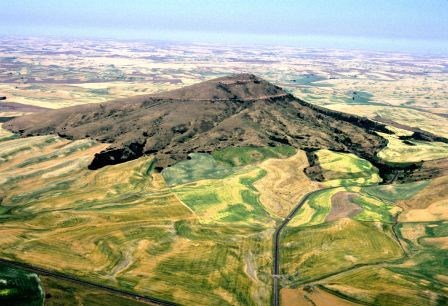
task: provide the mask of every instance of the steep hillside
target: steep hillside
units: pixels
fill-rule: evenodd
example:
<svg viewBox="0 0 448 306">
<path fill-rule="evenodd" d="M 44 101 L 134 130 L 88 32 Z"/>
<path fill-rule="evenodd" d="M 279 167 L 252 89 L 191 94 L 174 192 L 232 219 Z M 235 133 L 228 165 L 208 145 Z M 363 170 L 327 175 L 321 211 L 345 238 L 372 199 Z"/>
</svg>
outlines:
<svg viewBox="0 0 448 306">
<path fill-rule="evenodd" d="M 384 126 L 364 118 L 348 115 L 314 106 L 298 99 L 272 84 L 253 75 L 242 74 L 215 79 L 155 96 L 143 96 L 101 104 L 84 105 L 20 117 L 6 123 L 4 127 L 25 136 L 36 135 L 56 134 L 69 139 L 91 138 L 104 143 L 110 143 L 109 147 L 95 156 L 90 168 L 94 170 L 105 165 L 114 164 L 137 158 L 145 154 L 154 154 L 160 167 L 166 167 L 176 162 L 187 158 L 189 152 L 209 152 L 230 146 L 274 146 L 287 144 L 301 149 L 316 149 L 325 148 L 338 151 L 352 152 L 365 157 L 372 157 L 386 145 L 387 141 L 372 131 L 378 130 L 388 132 Z"/>
</svg>

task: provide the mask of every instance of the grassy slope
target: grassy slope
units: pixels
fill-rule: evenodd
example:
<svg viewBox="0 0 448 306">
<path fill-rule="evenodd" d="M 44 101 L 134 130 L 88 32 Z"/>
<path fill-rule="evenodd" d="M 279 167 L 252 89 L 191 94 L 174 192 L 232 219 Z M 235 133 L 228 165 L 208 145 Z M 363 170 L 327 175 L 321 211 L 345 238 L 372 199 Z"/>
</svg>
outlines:
<svg viewBox="0 0 448 306">
<path fill-rule="evenodd" d="M 383 262 L 401 257 L 402 253 L 398 244 L 392 237 L 391 226 L 378 227 L 373 224 L 346 219 L 336 221 L 315 226 L 288 228 L 282 243 L 282 272 L 288 275 L 288 282 L 299 284 L 307 282 L 349 269 L 355 265 L 360 265 L 370 263 Z"/>
</svg>

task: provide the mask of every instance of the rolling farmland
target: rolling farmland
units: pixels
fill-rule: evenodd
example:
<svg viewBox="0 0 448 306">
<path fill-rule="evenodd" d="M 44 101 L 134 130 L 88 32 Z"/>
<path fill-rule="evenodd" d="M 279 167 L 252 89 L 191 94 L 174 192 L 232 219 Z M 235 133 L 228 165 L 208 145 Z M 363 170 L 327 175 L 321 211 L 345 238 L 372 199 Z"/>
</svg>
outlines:
<svg viewBox="0 0 448 306">
<path fill-rule="evenodd" d="M 444 227 L 447 219 L 441 209 L 446 198 L 445 191 L 437 192 L 438 197 L 428 197 L 428 193 L 442 187 L 447 177 L 443 177 L 428 181 L 390 185 L 348 186 L 341 180 L 342 186 L 329 188 L 315 193 L 289 223 L 281 239 L 282 286 L 281 295 L 283 303 L 287 305 L 289 300 L 294 299 L 302 301 L 304 305 L 324 305 L 331 300 L 337 305 L 361 304 L 374 305 L 442 305 L 447 301 L 446 282 L 441 254 L 446 247 Z M 347 165 L 344 159 L 340 157 L 341 169 L 345 169 Z M 329 177 L 330 181 L 334 181 L 334 177 Z"/>
<path fill-rule="evenodd" d="M 94 153 L 104 148 L 104 145 L 89 141 L 68 141 L 55 136 L 40 136 L 21 139 L 3 140 L 0 144 L 2 182 L 0 186 L 3 193 L 0 217 L 3 223 L 0 238 L 4 246 L 3 257 L 70 274 L 91 281 L 101 281 L 105 284 L 164 299 L 184 303 L 195 301 L 213 301 L 219 304 L 250 303 L 269 304 L 271 287 L 272 235 L 276 218 L 259 200 L 263 190 L 256 189 L 253 184 L 268 175 L 261 160 L 237 166 L 213 159 L 212 155 L 200 155 L 178 165 L 181 170 L 175 176 L 179 183 L 163 179 L 167 175 L 154 172 L 152 157 L 144 157 L 128 163 L 108 167 L 92 172 L 85 168 Z M 220 179 L 207 176 L 220 162 L 225 170 Z M 299 173 L 289 173 L 292 181 L 298 180 Z M 287 159 L 275 159 L 277 164 L 291 161 Z M 204 166 L 201 171 L 196 167 L 198 160 Z"/>
<path fill-rule="evenodd" d="M 281 305 L 448 305 L 448 276 L 446 253 L 448 246 L 448 192 L 446 126 L 448 63 L 444 57 L 392 53 L 254 46 L 246 49 L 225 45 L 175 44 L 81 40 L 75 43 L 53 40 L 0 38 L 0 94 L 8 97 L 0 105 L 0 258 L 32 265 L 133 294 L 185 305 L 271 305 L 277 280 Z M 82 304 L 142 305 L 141 301 L 102 289 L 0 265 L 0 302 L 37 300 L 36 305 L 62 305 L 75 300 Z M 268 87 L 255 99 L 244 100 L 249 91 L 239 86 L 244 80 L 238 79 L 234 88 L 227 87 L 229 80 L 220 81 L 208 104 L 195 101 L 211 92 L 196 90 L 188 107 L 182 95 L 172 94 L 173 108 L 157 112 L 157 103 L 148 103 L 144 120 L 136 108 L 134 117 L 117 121 L 129 96 L 129 106 L 145 96 L 190 85 L 203 86 L 198 82 L 241 72 L 252 72 L 284 88 Z M 73 120 L 58 122 L 60 130 L 38 129 L 39 136 L 2 129 L 1 124 L 28 113 L 53 119 L 48 110 L 99 102 Z M 127 145 L 155 135 L 141 153 L 117 164 L 115 159 L 93 171 L 88 169 L 95 157 L 114 143 Z M 302 112 L 306 103 L 290 109 L 292 102 L 275 99 L 291 95 L 317 106 L 365 117 L 342 122 L 340 113 L 330 126 L 326 112 Z M 406 177 L 409 165 L 416 167 L 429 160 L 431 170 L 402 183 L 392 171 L 390 181 L 383 174 L 388 165 L 402 167 Z M 225 119 L 217 128 L 219 110 L 248 108 Z M 169 158 L 162 166 L 156 155 L 165 138 L 173 141 L 162 149 Z M 367 118 L 386 125 L 382 131 L 363 127 Z M 274 273 L 276 231 L 280 233 L 278 241 L 279 274 Z M 57 55 L 45 51 L 47 45 L 61 51 Z M 101 113 L 107 123 L 96 128 Z M 85 124 L 88 117 L 93 120 L 80 130 L 78 124 Z M 254 84 L 264 83 L 257 78 L 250 76 Z M 115 109 L 105 102 L 115 99 Z M 349 122 L 358 128 L 346 131 Z M 254 107 L 260 96 L 267 99 Z M 207 114 L 197 121 L 196 114 Z M 74 134 L 66 133 L 69 124 Z M 314 178 L 308 170 L 318 171 Z"/>
<path fill-rule="evenodd" d="M 419 206 L 418 199 L 431 189 L 444 184 L 445 178 L 399 185 L 379 185 L 377 170 L 369 163 L 352 155 L 326 151 L 317 153 L 326 179 L 321 183 L 312 182 L 302 173 L 307 164 L 303 151 L 278 155 L 253 149 L 192 155 L 190 159 L 158 173 L 154 171 L 154 162 L 150 156 L 89 172 L 86 167 L 93 154 L 104 148 L 102 144 L 84 140 L 70 141 L 54 136 L 29 137 L 0 141 L 2 202 L 0 218 L 3 222 L 0 239 L 5 248 L 2 257 L 60 271 L 91 281 L 101 280 L 103 284 L 187 305 L 196 301 L 213 301 L 217 304 L 269 304 L 271 296 L 272 236 L 276 225 L 301 197 L 300 192 L 316 190 L 288 224 L 281 237 L 281 296 L 283 302 L 292 296 L 315 301 L 334 301 L 340 303 L 374 303 L 383 297 L 384 288 L 380 280 L 375 288 L 367 287 L 357 279 L 373 277 L 384 280 L 398 277 L 392 295 L 394 301 L 414 290 L 428 290 L 432 295 L 421 295 L 402 302 L 441 301 L 445 279 L 442 272 L 427 267 L 441 259 L 446 246 L 444 234 L 444 215 L 440 215 L 437 200 Z M 68 299 L 51 279 L 42 278 L 43 284 L 57 297 L 52 301 Z M 429 281 L 407 286 L 419 274 Z M 284 192 L 272 193 L 272 184 L 282 185 Z M 72 290 L 74 294 L 87 301 L 93 297 Z M 299 194 L 289 197 L 289 191 L 301 187 Z"/>
</svg>

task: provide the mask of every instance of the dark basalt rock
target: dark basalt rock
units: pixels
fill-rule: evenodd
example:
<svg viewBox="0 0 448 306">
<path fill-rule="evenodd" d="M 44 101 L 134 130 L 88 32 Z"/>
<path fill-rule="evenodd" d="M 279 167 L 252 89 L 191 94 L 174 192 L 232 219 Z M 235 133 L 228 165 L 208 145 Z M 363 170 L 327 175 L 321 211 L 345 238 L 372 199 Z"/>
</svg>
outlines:
<svg viewBox="0 0 448 306">
<path fill-rule="evenodd" d="M 415 130 L 412 135 L 408 136 L 399 136 L 399 139 L 406 141 L 407 140 L 414 140 L 432 142 L 441 142 L 448 143 L 448 139 L 446 138 L 435 135 L 429 132 L 424 131 L 420 130 Z"/>
</svg>

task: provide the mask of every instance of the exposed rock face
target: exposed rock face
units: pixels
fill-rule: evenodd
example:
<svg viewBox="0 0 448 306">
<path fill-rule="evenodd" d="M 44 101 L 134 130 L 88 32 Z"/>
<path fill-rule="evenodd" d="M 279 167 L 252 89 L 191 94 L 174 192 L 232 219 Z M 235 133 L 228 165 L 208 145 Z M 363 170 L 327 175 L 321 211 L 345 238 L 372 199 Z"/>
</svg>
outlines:
<svg viewBox="0 0 448 306">
<path fill-rule="evenodd" d="M 165 167 L 186 158 L 189 152 L 208 152 L 230 146 L 273 146 L 285 144 L 304 149 L 326 148 L 339 151 L 353 152 L 363 157 L 371 158 L 388 143 L 373 131 L 388 132 L 385 126 L 364 118 L 349 115 L 329 110 L 306 103 L 285 92 L 280 88 L 251 74 L 242 74 L 212 80 L 154 96 L 143 96 L 101 104 L 81 105 L 17 118 L 6 123 L 3 127 L 26 136 L 31 135 L 55 134 L 71 139 L 79 139 L 89 137 L 105 143 L 110 143 L 110 147 L 96 155 L 89 168 L 96 169 L 106 165 L 119 163 L 136 158 L 145 154 L 155 154 L 159 167 Z"/>
</svg>

